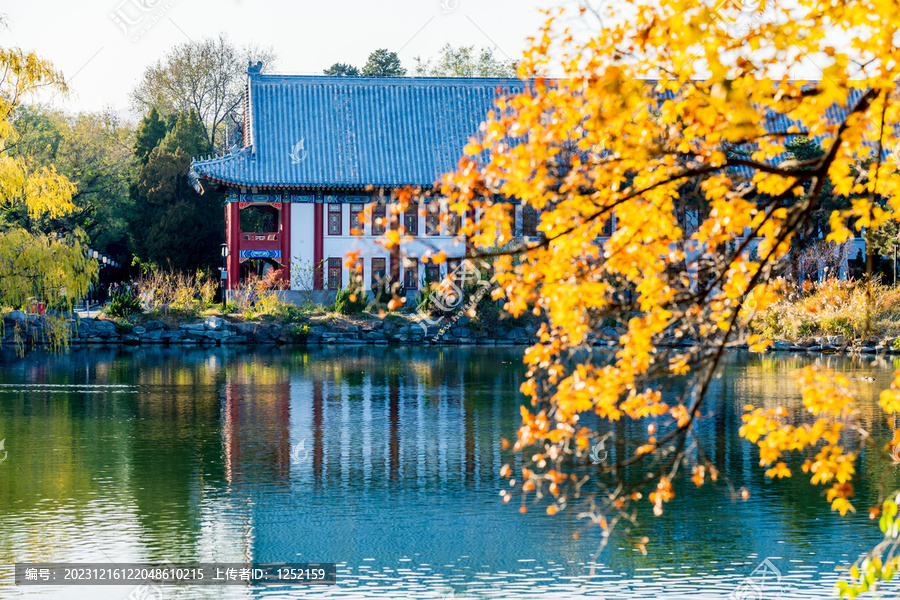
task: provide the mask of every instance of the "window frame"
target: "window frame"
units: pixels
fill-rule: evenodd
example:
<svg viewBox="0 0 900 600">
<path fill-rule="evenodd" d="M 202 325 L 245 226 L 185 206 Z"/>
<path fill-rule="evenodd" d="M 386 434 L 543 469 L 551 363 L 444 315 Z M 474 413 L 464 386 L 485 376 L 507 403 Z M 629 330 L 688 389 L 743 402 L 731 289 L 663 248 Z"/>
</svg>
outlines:
<svg viewBox="0 0 900 600">
<path fill-rule="evenodd" d="M 382 203 L 377 203 L 372 205 L 372 235 L 383 235 L 387 230 L 387 216 L 386 205 Z M 379 226 L 377 220 L 381 218 L 381 223 Z"/>
<path fill-rule="evenodd" d="M 539 232 L 538 232 L 537 228 L 540 222 L 539 212 L 529 204 L 523 202 L 522 209 L 522 228 L 523 236 L 530 237 L 537 237 Z"/>
<path fill-rule="evenodd" d="M 417 208 L 411 208 L 403 212 L 402 221 L 406 235 L 414 237 L 418 236 L 418 224 L 419 216 Z M 412 223 L 412 227 L 408 226 Z"/>
<path fill-rule="evenodd" d="M 327 232 L 329 236 L 341 236 L 343 231 L 342 212 L 342 204 L 338 203 L 327 203 L 328 208 L 326 212 Z M 332 216 L 337 216 L 336 224 L 336 228 L 332 228 Z M 336 206 L 336 210 L 332 208 Z M 335 229 L 338 231 L 335 233 Z"/>
<path fill-rule="evenodd" d="M 387 275 L 387 259 L 383 257 L 373 257 L 371 260 L 370 288 L 374 289 L 382 283 Z M 380 262 L 380 268 L 377 266 Z"/>
<path fill-rule="evenodd" d="M 341 258 L 329 257 L 327 263 L 326 279 L 327 289 L 331 291 L 341 290 L 343 270 L 341 263 Z M 337 287 L 332 287 L 332 277 L 333 269 L 337 269 Z"/>
<path fill-rule="evenodd" d="M 359 203 L 349 203 L 349 213 L 350 235 L 354 235 L 365 236 L 365 224 L 363 216 L 365 209 L 365 204 Z M 358 233 L 353 233 L 355 229 Z"/>
<path fill-rule="evenodd" d="M 454 237 L 459 236 L 462 225 L 462 215 L 452 210 L 448 210 L 447 229 L 447 235 Z"/>
<path fill-rule="evenodd" d="M 425 226 L 424 236 L 438 236 L 442 234 L 441 229 L 441 206 L 437 203 L 426 203 Z"/>
<path fill-rule="evenodd" d="M 412 267 L 404 266 L 403 273 L 404 289 L 408 291 L 411 290 L 418 290 L 419 262 L 417 258 L 414 262 L 412 259 L 407 258 L 406 260 L 413 263 Z M 414 274 L 412 278 L 410 280 L 410 274 Z"/>
<path fill-rule="evenodd" d="M 427 286 L 430 278 L 432 283 L 440 283 L 442 280 L 441 272 L 441 268 L 440 264 L 426 263 L 425 268 L 425 281 Z"/>
</svg>

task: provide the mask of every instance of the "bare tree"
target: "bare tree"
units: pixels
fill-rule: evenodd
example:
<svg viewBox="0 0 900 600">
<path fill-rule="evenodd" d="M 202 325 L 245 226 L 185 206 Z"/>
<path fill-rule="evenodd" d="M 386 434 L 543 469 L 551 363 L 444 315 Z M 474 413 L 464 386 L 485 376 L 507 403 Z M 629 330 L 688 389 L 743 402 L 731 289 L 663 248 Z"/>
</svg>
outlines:
<svg viewBox="0 0 900 600">
<path fill-rule="evenodd" d="M 253 44 L 238 48 L 223 32 L 217 37 L 187 42 L 174 48 L 154 64 L 148 67 L 131 95 L 132 104 L 136 112 L 143 113 L 155 106 L 161 114 L 168 115 L 191 109 L 196 110 L 204 125 L 207 140 L 211 147 L 221 151 L 227 148 L 234 136 L 229 134 L 243 125 L 243 95 L 248 61 L 262 61 L 264 69 L 273 65 L 276 56 L 272 48 L 260 48 Z"/>
</svg>

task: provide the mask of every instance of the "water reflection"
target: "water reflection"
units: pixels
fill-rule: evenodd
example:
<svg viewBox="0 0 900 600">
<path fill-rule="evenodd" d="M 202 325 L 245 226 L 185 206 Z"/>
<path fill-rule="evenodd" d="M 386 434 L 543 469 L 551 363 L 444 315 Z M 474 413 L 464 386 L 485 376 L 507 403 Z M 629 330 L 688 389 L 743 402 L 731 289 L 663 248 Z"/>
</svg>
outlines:
<svg viewBox="0 0 900 600">
<path fill-rule="evenodd" d="M 755 450 L 737 436 L 742 406 L 799 402 L 788 372 L 815 360 L 875 383 L 857 380 L 863 424 L 875 435 L 890 435 L 874 401 L 890 380 L 894 361 L 875 358 L 734 355 L 712 387 L 697 437 L 728 479 L 751 490 L 751 501 L 733 505 L 724 488 L 682 486 L 664 518 L 642 515 L 651 553 L 644 557 L 625 539 L 617 539 L 601 557 L 597 576 L 589 579 L 587 568 L 599 540 L 593 529 L 574 539 L 584 524 L 571 513 L 550 517 L 536 509 L 524 515 L 499 502 L 497 473 L 506 456 L 499 439 L 513 436 L 519 420 L 520 353 L 513 349 L 406 349 L 353 347 L 309 351 L 153 348 L 75 350 L 59 357 L 35 351 L 20 359 L 10 352 L 0 358 L 0 434 L 9 455 L 0 466 L 0 563 L 55 561 L 84 562 L 338 562 L 340 585 L 327 588 L 263 589 L 191 587 L 167 592 L 174 598 L 383 597 L 438 598 L 453 591 L 492 597 L 724 597 L 765 558 L 771 557 L 797 597 L 820 597 L 829 593 L 835 566 L 852 559 L 876 540 L 878 531 L 862 514 L 842 519 L 832 514 L 821 492 L 802 478 L 774 481 L 764 478 Z M 129 587 L 18 588 L 0 578 L 0 597 L 126 599 Z M 890 457 L 864 454 L 857 489 L 858 508 L 876 495 L 869 477 L 880 477 Z M 617 423 L 620 440 L 644 429 L 646 424 Z M 625 449 L 610 446 L 611 461 Z M 900 486 L 892 471 L 885 485 Z"/>
</svg>

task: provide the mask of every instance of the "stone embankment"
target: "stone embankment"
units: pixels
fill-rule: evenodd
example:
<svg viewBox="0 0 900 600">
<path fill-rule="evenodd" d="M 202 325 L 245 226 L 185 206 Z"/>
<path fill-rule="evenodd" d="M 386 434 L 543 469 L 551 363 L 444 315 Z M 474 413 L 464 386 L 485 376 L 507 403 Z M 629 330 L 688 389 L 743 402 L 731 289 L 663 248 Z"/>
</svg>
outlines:
<svg viewBox="0 0 900 600">
<path fill-rule="evenodd" d="M 70 345 L 162 344 L 167 345 L 282 344 L 327 345 L 479 345 L 498 346 L 529 345 L 534 343 L 536 326 L 522 327 L 499 325 L 488 331 L 474 327 L 465 315 L 449 327 L 441 328 L 433 326 L 425 330 L 410 319 L 357 319 L 353 322 L 313 318 L 308 325 L 259 321 L 251 322 L 228 320 L 214 315 L 197 322 L 169 326 L 161 321 L 151 320 L 134 325 L 101 319 L 82 318 L 56 314 L 66 318 L 65 325 Z M 880 354 L 900 354 L 900 342 L 895 346 L 896 337 L 872 337 L 851 340 L 841 336 L 818 336 L 796 341 L 775 340 L 768 351 Z M 2 345 L 39 345 L 50 343 L 49 322 L 39 315 L 13 311 L 3 317 Z M 596 346 L 615 346 L 624 329 L 611 327 L 603 330 L 600 335 L 588 340 Z M 660 346 L 689 347 L 697 343 L 693 340 L 671 336 L 662 340 Z"/>
<path fill-rule="evenodd" d="M 149 320 L 136 325 L 118 323 L 108 320 L 66 316 L 69 342 L 73 346 L 97 344 L 105 345 L 126 344 L 134 345 L 153 344 L 177 345 L 272 344 L 339 344 L 408 345 L 423 344 L 446 345 L 472 344 L 483 345 L 524 345 L 533 343 L 535 328 L 499 327 L 490 333 L 466 327 L 470 319 L 463 317 L 440 335 L 438 328 L 432 327 L 425 331 L 417 324 L 406 319 L 386 320 L 377 319 L 359 320 L 353 325 L 343 322 L 314 321 L 306 325 L 269 322 L 254 322 L 232 321 L 216 316 L 210 316 L 201 321 L 170 326 L 160 321 Z M 19 311 L 13 311 L 4 316 L 2 344 L 24 343 L 30 345 L 50 343 L 47 321 L 40 316 Z"/>
</svg>

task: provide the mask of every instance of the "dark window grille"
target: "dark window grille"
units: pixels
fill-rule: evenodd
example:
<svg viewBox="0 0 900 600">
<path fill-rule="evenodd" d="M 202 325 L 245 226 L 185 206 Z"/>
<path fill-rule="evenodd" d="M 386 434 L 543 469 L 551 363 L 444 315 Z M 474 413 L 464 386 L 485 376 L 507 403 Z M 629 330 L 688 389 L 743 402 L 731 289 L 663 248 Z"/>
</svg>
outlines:
<svg viewBox="0 0 900 600">
<path fill-rule="evenodd" d="M 328 204 L 328 235 L 333 235 L 337 236 L 342 235 L 342 204 Z"/>
<path fill-rule="evenodd" d="M 328 290 L 338 290 L 341 288 L 342 276 L 341 258 L 328 258 Z"/>
</svg>

